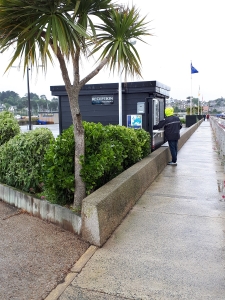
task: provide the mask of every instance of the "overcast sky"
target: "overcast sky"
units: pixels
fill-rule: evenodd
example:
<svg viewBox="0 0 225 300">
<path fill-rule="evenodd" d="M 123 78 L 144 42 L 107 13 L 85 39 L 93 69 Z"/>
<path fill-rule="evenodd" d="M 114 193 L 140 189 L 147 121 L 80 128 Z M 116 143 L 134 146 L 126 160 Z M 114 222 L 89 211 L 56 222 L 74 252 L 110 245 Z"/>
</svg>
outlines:
<svg viewBox="0 0 225 300">
<path fill-rule="evenodd" d="M 206 101 L 213 100 L 221 97 L 225 97 L 225 41 L 224 0 L 130 0 L 124 0 L 123 3 L 135 4 L 140 10 L 143 16 L 147 14 L 147 19 L 151 21 L 149 26 L 152 30 L 150 32 L 155 35 L 146 39 L 147 44 L 137 42 L 135 45 L 141 57 L 142 63 L 142 71 L 143 79 L 134 78 L 133 81 L 147 81 L 156 80 L 170 87 L 171 89 L 170 98 L 185 100 L 189 96 L 197 97 L 200 90 L 200 99 Z M 10 53 L 0 54 L 0 91 L 13 90 L 23 97 L 27 92 L 27 87 L 26 76 L 23 80 L 23 72 L 13 68 L 8 73 L 3 76 L 4 70 L 9 61 Z M 52 98 L 50 90 L 50 86 L 59 85 L 64 85 L 61 76 L 60 70 L 56 61 L 54 68 L 49 65 L 48 71 L 46 76 L 40 72 L 37 77 L 34 73 L 30 79 L 30 91 L 39 95 L 45 94 L 49 100 Z M 94 78 L 89 83 L 105 83 L 118 82 L 118 75 L 110 76 L 108 71 L 103 70 Z M 92 61 L 83 67 L 82 76 L 87 75 L 93 68 L 95 62 Z M 200 73 L 192 74 L 190 68 L 191 60 L 193 65 Z"/>
</svg>

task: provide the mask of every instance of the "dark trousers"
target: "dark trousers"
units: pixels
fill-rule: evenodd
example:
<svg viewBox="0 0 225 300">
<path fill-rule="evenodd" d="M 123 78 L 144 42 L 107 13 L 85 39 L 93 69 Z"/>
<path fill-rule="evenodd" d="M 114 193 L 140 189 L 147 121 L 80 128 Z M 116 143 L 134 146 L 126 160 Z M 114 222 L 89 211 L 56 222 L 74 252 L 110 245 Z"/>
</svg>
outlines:
<svg viewBox="0 0 225 300">
<path fill-rule="evenodd" d="M 172 162 L 175 162 L 173 163 L 177 162 L 177 152 L 178 140 L 172 140 L 168 141 L 168 142 L 172 158 Z"/>
</svg>

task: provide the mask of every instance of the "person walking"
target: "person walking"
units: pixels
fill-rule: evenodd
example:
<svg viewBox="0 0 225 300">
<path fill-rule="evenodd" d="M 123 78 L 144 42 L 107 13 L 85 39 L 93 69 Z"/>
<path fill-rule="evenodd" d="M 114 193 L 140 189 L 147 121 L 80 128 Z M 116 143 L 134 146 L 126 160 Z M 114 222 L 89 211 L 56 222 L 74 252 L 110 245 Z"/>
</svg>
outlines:
<svg viewBox="0 0 225 300">
<path fill-rule="evenodd" d="M 161 120 L 158 124 L 153 126 L 153 129 L 159 129 L 164 127 L 164 131 L 165 137 L 168 142 L 172 159 L 172 161 L 168 162 L 168 165 L 171 165 L 176 166 L 177 164 L 178 141 L 180 138 L 180 130 L 182 127 L 179 117 L 175 116 L 174 115 L 174 111 L 172 107 L 167 107 L 165 110 L 165 119 Z"/>
</svg>

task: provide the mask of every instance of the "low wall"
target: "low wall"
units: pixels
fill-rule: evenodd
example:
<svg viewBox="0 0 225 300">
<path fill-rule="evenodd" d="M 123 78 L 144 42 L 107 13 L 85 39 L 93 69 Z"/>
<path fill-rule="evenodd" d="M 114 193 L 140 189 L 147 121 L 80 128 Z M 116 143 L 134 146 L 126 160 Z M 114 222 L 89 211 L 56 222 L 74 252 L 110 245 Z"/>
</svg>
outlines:
<svg viewBox="0 0 225 300">
<path fill-rule="evenodd" d="M 13 188 L 6 185 L 0 184 L 0 199 L 10 204 L 28 212 L 29 213 L 44 220 L 55 224 L 71 232 L 80 234 L 81 228 L 81 217 L 78 216 L 70 210 L 61 206 L 51 203 L 47 201 L 35 198 L 29 195 L 23 193 Z"/>
<path fill-rule="evenodd" d="M 94 245 L 99 246 L 103 245 L 133 206 L 158 175 L 165 168 L 170 157 L 169 147 L 160 147 L 150 155 L 131 167 L 84 199 L 83 201 L 81 217 L 78 216 L 69 209 L 51 203 L 47 201 L 34 198 L 8 186 L 0 184 L 0 199 L 8 203 L 24 210 L 33 215 L 42 219 L 53 223 L 67 230 L 81 235 L 83 239 Z M 202 122 L 202 120 L 184 131 L 178 143 L 178 149 L 180 149 Z"/>
<path fill-rule="evenodd" d="M 82 211 L 82 227 L 81 232 L 83 239 L 97 246 L 102 246 L 134 205 L 137 201 L 158 175 L 164 169 L 168 162 L 170 157 L 170 152 L 168 147 L 160 147 L 148 156 L 116 177 L 83 200 Z M 178 149 L 180 149 L 202 122 L 201 120 L 183 132 L 178 144 Z"/>
</svg>

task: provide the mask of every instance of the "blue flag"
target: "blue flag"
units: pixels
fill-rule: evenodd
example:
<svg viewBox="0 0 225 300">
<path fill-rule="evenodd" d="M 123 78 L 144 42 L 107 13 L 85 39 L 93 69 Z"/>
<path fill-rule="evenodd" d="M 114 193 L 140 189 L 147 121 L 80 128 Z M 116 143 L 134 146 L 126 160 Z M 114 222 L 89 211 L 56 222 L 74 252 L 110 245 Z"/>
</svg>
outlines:
<svg viewBox="0 0 225 300">
<path fill-rule="evenodd" d="M 192 62 L 191 65 L 191 74 L 198 73 L 197 69 L 196 69 L 192 66 Z"/>
</svg>

